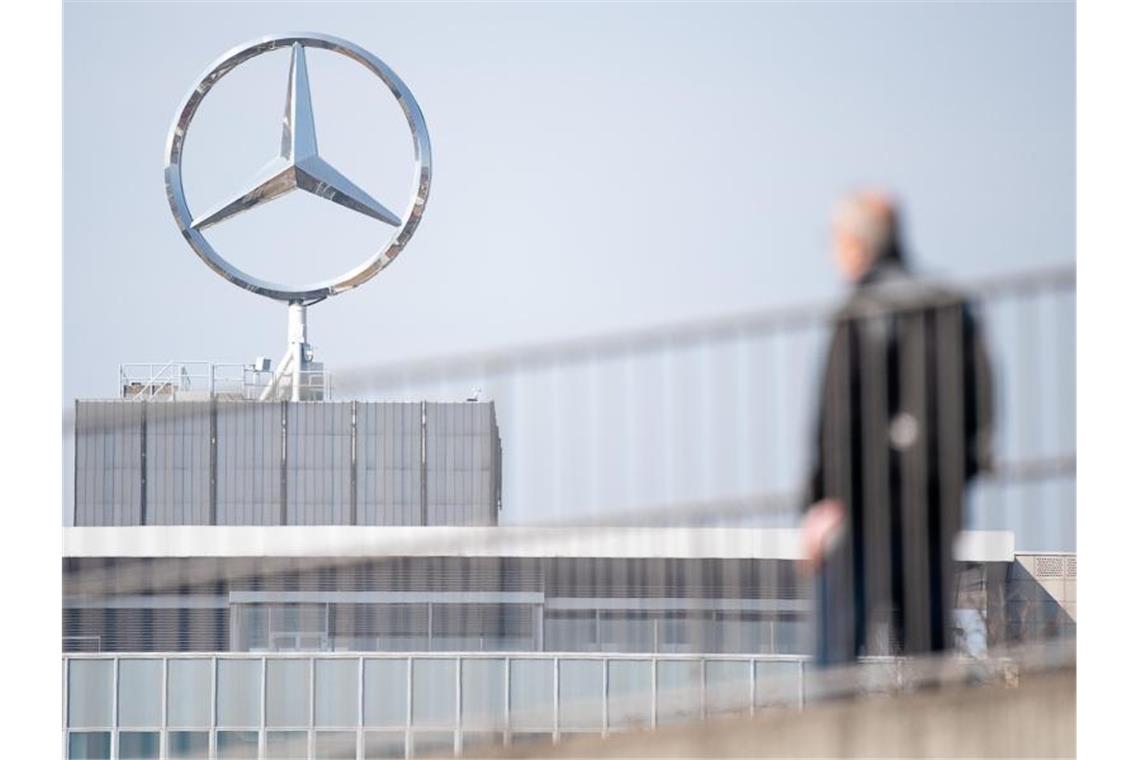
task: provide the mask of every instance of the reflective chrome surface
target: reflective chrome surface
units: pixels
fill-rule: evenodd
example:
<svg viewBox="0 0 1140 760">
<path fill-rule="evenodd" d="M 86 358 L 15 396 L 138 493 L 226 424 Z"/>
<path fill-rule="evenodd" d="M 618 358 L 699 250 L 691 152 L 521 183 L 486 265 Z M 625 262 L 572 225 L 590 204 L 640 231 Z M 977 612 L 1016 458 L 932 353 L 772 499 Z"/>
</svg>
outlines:
<svg viewBox="0 0 1140 760">
<path fill-rule="evenodd" d="M 302 301 L 334 295 L 366 282 L 397 256 L 415 231 L 426 203 L 431 177 L 430 143 L 423 115 L 407 86 L 379 59 L 364 49 L 342 39 L 313 32 L 269 36 L 235 48 L 213 64 L 183 101 L 168 138 L 165 174 L 168 198 L 180 231 L 200 258 L 217 273 L 241 287 L 264 296 L 285 301 Z M 196 217 L 188 207 L 182 182 L 182 152 L 189 126 L 200 104 L 213 85 L 235 67 L 260 54 L 289 46 L 292 52 L 280 154 L 268 162 L 246 189 Z M 366 67 L 386 84 L 402 107 L 411 131 L 415 153 L 415 187 L 402 216 L 392 212 L 319 156 L 305 57 L 305 47 L 329 50 L 347 56 Z M 315 283 L 295 285 L 265 281 L 243 272 L 219 255 L 202 233 L 208 227 L 298 188 L 397 228 L 391 239 L 364 263 L 338 277 Z"/>
</svg>

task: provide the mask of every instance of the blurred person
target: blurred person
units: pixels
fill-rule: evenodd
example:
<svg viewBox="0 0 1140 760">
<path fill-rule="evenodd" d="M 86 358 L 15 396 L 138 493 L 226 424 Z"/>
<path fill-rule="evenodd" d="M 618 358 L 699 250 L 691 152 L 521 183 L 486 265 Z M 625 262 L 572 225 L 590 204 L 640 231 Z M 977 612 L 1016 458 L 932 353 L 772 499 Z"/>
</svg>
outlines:
<svg viewBox="0 0 1140 760">
<path fill-rule="evenodd" d="M 953 541 L 962 526 L 964 489 L 975 475 L 991 467 L 990 442 L 992 424 L 990 370 L 982 332 L 964 295 L 918 279 L 911 272 L 900 242 L 898 211 L 893 199 L 879 191 L 860 191 L 841 200 L 832 217 L 831 246 L 837 268 L 853 290 L 834 316 L 820 390 L 809 483 L 802 524 L 803 568 L 815 577 L 817 608 L 817 662 L 822 665 L 848 663 L 861 656 L 937 652 L 953 647 Z"/>
</svg>

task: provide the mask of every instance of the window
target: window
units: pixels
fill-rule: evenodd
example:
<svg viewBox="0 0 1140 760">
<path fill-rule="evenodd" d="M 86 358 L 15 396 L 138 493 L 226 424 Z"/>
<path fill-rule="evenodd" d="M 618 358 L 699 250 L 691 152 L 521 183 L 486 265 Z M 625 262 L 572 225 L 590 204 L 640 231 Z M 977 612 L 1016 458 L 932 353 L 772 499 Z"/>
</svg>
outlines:
<svg viewBox="0 0 1140 760">
<path fill-rule="evenodd" d="M 110 760 L 110 732 L 71 732 L 68 737 L 68 760 Z"/>
<path fill-rule="evenodd" d="M 596 732 L 601 730 L 602 722 L 602 688 L 603 660 L 562 660 L 559 664 L 559 724 L 561 732 Z"/>
<path fill-rule="evenodd" d="M 570 611 L 547 612 L 544 622 L 544 648 L 548 651 L 596 651 L 598 647 L 598 619 L 596 610 Z"/>
<path fill-rule="evenodd" d="M 800 671 L 800 664 L 796 662 L 767 662 L 757 661 L 755 665 L 756 671 L 756 706 L 793 704 L 798 700 Z"/>
<path fill-rule="evenodd" d="M 315 733 L 315 759 L 320 760 L 356 760 L 356 732 L 332 732 L 324 731 Z"/>
<path fill-rule="evenodd" d="M 126 728 L 148 728 L 161 726 L 162 661 L 157 659 L 123 659 L 119 661 L 118 681 L 118 726 Z M 120 739 L 120 749 L 124 745 Z"/>
<path fill-rule="evenodd" d="M 358 681 L 359 661 L 355 659 L 335 659 L 331 660 L 316 660 L 314 664 L 316 725 L 332 727 L 356 727 L 358 720 L 358 704 L 359 700 Z"/>
<path fill-rule="evenodd" d="M 68 666 L 68 726 L 78 728 L 99 728 L 111 726 L 113 661 L 109 659 L 71 659 Z"/>
<path fill-rule="evenodd" d="M 218 760 L 255 760 L 258 756 L 258 731 L 218 731 L 216 736 Z"/>
<path fill-rule="evenodd" d="M 415 659 L 413 663 L 413 699 L 412 722 L 414 726 L 447 727 L 454 726 L 456 719 L 456 664 L 455 660 L 435 659 Z"/>
<path fill-rule="evenodd" d="M 261 662 L 257 660 L 244 660 L 220 658 L 217 662 L 217 724 L 221 727 L 255 727 L 260 725 L 261 707 Z"/>
<path fill-rule="evenodd" d="M 369 726 L 383 727 L 406 726 L 408 705 L 407 674 L 408 661 L 403 659 L 368 659 L 364 665 L 364 725 Z"/>
<path fill-rule="evenodd" d="M 119 760 L 159 760 L 160 754 L 160 735 L 158 731 L 142 732 L 120 731 L 118 738 L 118 754 Z"/>
<path fill-rule="evenodd" d="M 269 659 L 266 663 L 266 725 L 272 727 L 285 727 L 308 726 L 310 722 L 310 661 L 306 659 Z"/>
<path fill-rule="evenodd" d="M 169 731 L 168 736 L 168 757 L 172 760 L 208 760 L 209 754 L 209 733 L 201 731 Z"/>
<path fill-rule="evenodd" d="M 724 661 L 720 660 L 711 660 L 706 663 L 706 682 L 707 686 L 706 699 L 710 711 L 728 711 L 747 710 L 752 701 L 751 688 L 751 663 L 743 660 Z"/>
<path fill-rule="evenodd" d="M 652 662 L 647 660 L 610 660 L 609 665 L 608 687 L 609 693 L 609 724 L 616 729 L 626 729 L 651 726 L 652 686 Z"/>
<path fill-rule="evenodd" d="M 167 721 L 170 727 L 206 728 L 210 727 L 212 661 L 205 659 L 172 659 L 168 661 Z"/>
<path fill-rule="evenodd" d="M 364 760 L 386 760 L 390 758 L 405 758 L 405 734 L 401 731 L 371 731 L 364 734 Z"/>
<path fill-rule="evenodd" d="M 554 717 L 553 685 L 554 681 L 553 661 L 549 659 L 512 659 L 510 663 L 510 689 L 509 700 L 512 730 L 524 732 L 549 731 L 553 729 Z"/>
<path fill-rule="evenodd" d="M 417 757 L 446 755 L 450 756 L 453 752 L 455 738 L 453 732 L 437 731 L 417 731 L 412 734 L 412 756 Z"/>
<path fill-rule="evenodd" d="M 500 659 L 464 659 L 462 663 L 462 672 L 461 717 L 464 730 L 487 731 L 503 730 L 506 725 L 507 701 L 505 677 L 506 673 L 506 662 Z"/>
<path fill-rule="evenodd" d="M 658 695 L 657 699 L 659 723 L 675 722 L 681 720 L 690 720 L 700 715 L 701 670 L 699 661 L 658 661 L 657 683 Z"/>
<path fill-rule="evenodd" d="M 266 731 L 266 760 L 305 760 L 309 757 L 308 746 L 308 731 Z"/>
</svg>

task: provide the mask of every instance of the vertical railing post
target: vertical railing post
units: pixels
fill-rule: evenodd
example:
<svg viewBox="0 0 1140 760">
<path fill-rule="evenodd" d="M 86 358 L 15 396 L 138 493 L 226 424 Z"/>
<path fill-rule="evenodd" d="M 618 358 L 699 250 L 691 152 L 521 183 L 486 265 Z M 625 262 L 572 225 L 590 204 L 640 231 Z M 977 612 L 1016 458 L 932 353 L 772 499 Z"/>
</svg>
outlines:
<svg viewBox="0 0 1140 760">
<path fill-rule="evenodd" d="M 750 680 L 749 687 L 750 702 L 749 705 L 749 715 L 754 717 L 757 698 L 757 661 L 755 657 L 750 660 L 749 671 Z"/>
<path fill-rule="evenodd" d="M 456 666 L 454 698 L 455 698 L 455 721 L 453 739 L 453 750 L 456 757 L 460 755 L 463 749 L 462 734 L 462 670 L 463 658 L 457 656 L 455 659 Z"/>
<path fill-rule="evenodd" d="M 119 756 L 118 747 L 119 740 L 118 731 L 118 715 L 119 711 L 118 702 L 119 680 L 119 668 L 120 658 L 116 655 L 112 661 L 112 691 L 111 712 L 110 717 L 111 721 L 111 757 L 116 758 Z"/>
<path fill-rule="evenodd" d="M 262 668 L 261 679 L 260 721 L 258 734 L 259 752 L 260 757 L 266 756 L 267 752 L 267 733 L 266 729 L 267 723 L 267 658 L 263 656 L 261 659 Z"/>
<path fill-rule="evenodd" d="M 365 665 L 364 656 L 358 657 L 358 681 L 356 733 L 356 757 L 364 757 L 364 729 L 365 721 L 364 717 L 365 705 Z"/>
<path fill-rule="evenodd" d="M 557 744 L 560 740 L 560 704 L 559 691 L 560 669 L 560 661 L 556 655 L 553 660 L 553 742 Z"/>
<path fill-rule="evenodd" d="M 162 665 L 162 674 L 161 683 L 162 691 L 160 699 L 160 711 L 159 758 L 164 760 L 169 756 L 167 722 L 168 700 L 168 682 L 169 658 L 164 656 L 161 661 Z"/>
<path fill-rule="evenodd" d="M 405 758 L 410 758 L 412 751 L 412 736 L 413 702 L 414 695 L 413 684 L 413 658 L 408 656 L 407 661 L 406 688 L 406 697 L 405 736 Z"/>
<path fill-rule="evenodd" d="M 801 658 L 798 663 L 798 694 L 797 692 L 798 707 L 799 711 L 803 712 L 805 704 L 805 660 Z"/>
<path fill-rule="evenodd" d="M 602 662 L 602 714 L 601 733 L 603 737 L 607 736 L 609 732 L 609 693 L 608 689 L 609 683 L 609 659 L 603 657 Z"/>
<path fill-rule="evenodd" d="M 513 708 L 510 696 L 510 682 L 511 658 L 508 656 L 503 659 L 505 664 L 504 671 L 504 677 L 503 681 L 505 714 L 504 717 L 503 735 L 504 746 L 509 746 L 511 742 L 511 712 Z"/>
<path fill-rule="evenodd" d="M 658 670 L 659 662 L 656 656 L 651 659 L 651 705 L 650 728 L 656 730 L 658 719 Z"/>
<path fill-rule="evenodd" d="M 216 757 L 217 748 L 216 745 L 216 729 L 218 721 L 217 702 L 218 658 L 215 656 L 210 658 L 211 664 L 210 715 L 210 730 L 208 736 L 208 750 L 211 757 Z"/>
</svg>

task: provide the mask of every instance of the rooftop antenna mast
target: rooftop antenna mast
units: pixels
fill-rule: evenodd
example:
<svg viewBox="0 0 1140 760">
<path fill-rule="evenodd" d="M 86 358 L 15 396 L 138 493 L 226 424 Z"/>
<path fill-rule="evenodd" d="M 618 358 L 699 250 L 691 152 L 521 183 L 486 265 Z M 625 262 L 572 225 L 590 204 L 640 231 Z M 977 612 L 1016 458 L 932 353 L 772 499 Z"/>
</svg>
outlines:
<svg viewBox="0 0 1140 760">
<path fill-rule="evenodd" d="M 215 272 L 242 288 L 288 304 L 288 348 L 260 399 L 304 400 L 307 379 L 317 370 L 307 336 L 307 306 L 366 283 L 399 254 L 417 228 L 426 204 L 431 178 L 430 143 L 424 118 L 410 90 L 388 66 L 371 53 L 343 39 L 316 33 L 294 33 L 267 36 L 236 47 L 214 62 L 185 97 L 168 135 L 165 175 L 168 199 L 179 230 L 198 256 Z M 290 48 L 291 57 L 280 150 L 242 190 L 198 216 L 191 213 L 184 195 L 181 164 L 185 139 L 195 112 L 211 88 L 232 69 L 258 55 L 281 48 Z M 248 275 L 221 257 L 205 237 L 202 231 L 231 217 L 298 189 L 366 215 L 395 229 L 387 243 L 361 264 L 333 279 L 301 285 L 270 282 Z M 306 48 L 323 49 L 346 56 L 364 66 L 382 81 L 401 106 L 410 129 L 414 146 L 415 182 L 402 215 L 395 214 L 319 156 L 305 52 Z"/>
</svg>

